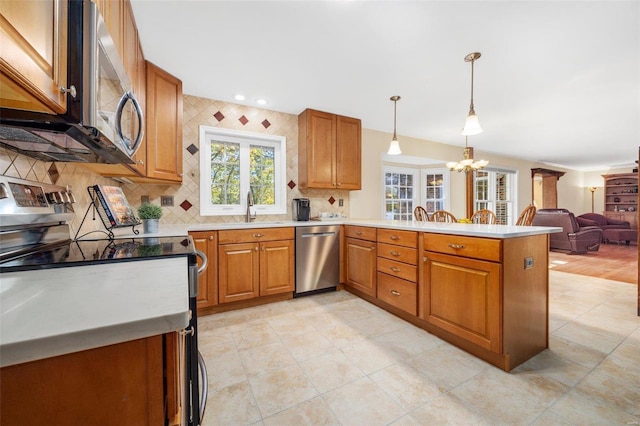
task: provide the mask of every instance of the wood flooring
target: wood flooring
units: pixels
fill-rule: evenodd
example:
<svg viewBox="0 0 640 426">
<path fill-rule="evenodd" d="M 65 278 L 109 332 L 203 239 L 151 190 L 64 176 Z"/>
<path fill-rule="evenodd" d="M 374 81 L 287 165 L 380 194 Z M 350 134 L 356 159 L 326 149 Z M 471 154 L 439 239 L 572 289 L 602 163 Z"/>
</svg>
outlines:
<svg viewBox="0 0 640 426">
<path fill-rule="evenodd" d="M 637 245 L 614 244 L 601 244 L 598 252 L 590 252 L 586 254 L 572 255 L 565 252 L 550 251 L 549 256 L 549 267 L 554 270 L 564 272 L 607 279 L 628 283 L 637 284 L 638 280 L 638 249 Z"/>
</svg>

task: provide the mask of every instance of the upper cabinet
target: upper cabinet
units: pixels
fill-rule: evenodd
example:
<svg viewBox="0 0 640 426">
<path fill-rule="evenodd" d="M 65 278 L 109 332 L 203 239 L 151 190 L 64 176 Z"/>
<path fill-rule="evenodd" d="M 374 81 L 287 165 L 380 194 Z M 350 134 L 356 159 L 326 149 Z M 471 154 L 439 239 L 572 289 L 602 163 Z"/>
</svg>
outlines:
<svg viewBox="0 0 640 426">
<path fill-rule="evenodd" d="M 147 116 L 146 137 L 147 177 L 178 183 L 182 181 L 182 122 L 183 108 L 182 81 L 151 63 L 146 62 L 146 108 Z"/>
<path fill-rule="evenodd" d="M 0 5 L 0 106 L 15 109 L 53 113 L 64 113 L 67 109 L 67 96 L 61 89 L 67 88 L 67 0 L 57 0 L 25 1 L 21 0 L 1 0 Z"/>
<path fill-rule="evenodd" d="M 309 109 L 307 109 L 298 116 L 299 134 L 298 142 L 299 146 L 298 152 L 299 184 L 302 189 L 311 188 L 324 189 L 337 188 L 335 189 L 356 190 L 361 189 L 361 120 Z"/>
</svg>

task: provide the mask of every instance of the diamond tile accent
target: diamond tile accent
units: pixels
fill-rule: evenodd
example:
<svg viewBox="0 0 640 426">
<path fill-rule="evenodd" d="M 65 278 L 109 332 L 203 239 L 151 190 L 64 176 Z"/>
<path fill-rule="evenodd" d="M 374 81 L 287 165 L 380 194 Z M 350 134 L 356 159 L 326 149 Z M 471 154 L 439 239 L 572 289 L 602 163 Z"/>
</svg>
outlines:
<svg viewBox="0 0 640 426">
<path fill-rule="evenodd" d="M 190 154 L 194 155 L 200 150 L 194 144 L 190 144 L 186 149 Z"/>
<path fill-rule="evenodd" d="M 188 200 L 184 200 L 180 205 L 180 207 L 187 211 L 192 207 L 192 205 Z"/>
<path fill-rule="evenodd" d="M 222 121 L 225 117 L 220 111 L 217 111 L 213 116 L 215 117 L 218 122 Z"/>
<path fill-rule="evenodd" d="M 328 202 L 332 205 L 334 204 L 336 200 L 335 200 L 332 195 L 328 200 Z"/>
<path fill-rule="evenodd" d="M 48 170 L 48 174 L 51 180 L 51 184 L 56 184 L 60 176 L 60 174 L 55 163 L 56 162 L 52 163 Z"/>
<path fill-rule="evenodd" d="M 264 120 L 263 120 L 261 124 L 263 125 L 265 129 L 271 126 L 271 123 L 266 119 Z"/>
<path fill-rule="evenodd" d="M 292 180 L 290 180 L 288 184 L 289 188 L 292 189 L 296 186 L 296 183 Z"/>
<path fill-rule="evenodd" d="M 244 125 L 245 125 L 250 121 L 244 116 L 246 115 L 242 115 L 239 119 L 240 122 Z"/>
</svg>

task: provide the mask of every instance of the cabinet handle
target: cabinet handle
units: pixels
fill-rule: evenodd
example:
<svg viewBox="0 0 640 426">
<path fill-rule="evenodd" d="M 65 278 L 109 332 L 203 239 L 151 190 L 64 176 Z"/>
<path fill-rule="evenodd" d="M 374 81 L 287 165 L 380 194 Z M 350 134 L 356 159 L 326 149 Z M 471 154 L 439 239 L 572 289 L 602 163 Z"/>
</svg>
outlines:
<svg viewBox="0 0 640 426">
<path fill-rule="evenodd" d="M 208 238 L 209 241 L 213 241 L 214 239 L 213 235 L 210 235 Z"/>
<path fill-rule="evenodd" d="M 341 183 L 339 182 L 338 181 L 337 186 L 341 186 Z"/>
<path fill-rule="evenodd" d="M 391 292 L 389 293 L 395 296 L 400 296 L 401 294 L 401 293 L 395 290 L 392 289 L 388 292 Z"/>
<path fill-rule="evenodd" d="M 264 237 L 264 234 L 256 233 L 255 234 L 254 232 L 253 237 L 258 238 L 262 237 L 263 235 Z"/>
<path fill-rule="evenodd" d="M 394 272 L 400 272 L 400 269 L 396 267 L 390 267 L 390 269 Z"/>
<path fill-rule="evenodd" d="M 258 251 L 258 246 L 255 246 L 254 249 L 254 251 Z"/>
<path fill-rule="evenodd" d="M 72 95 L 70 96 L 75 99 L 77 94 L 77 93 L 76 89 L 74 85 L 71 85 L 69 88 L 61 87 L 60 88 L 61 93 Z"/>
<path fill-rule="evenodd" d="M 390 254 L 394 256 L 400 256 L 400 253 L 395 251 L 391 251 Z"/>
<path fill-rule="evenodd" d="M 423 257 L 423 262 L 427 262 L 429 260 L 428 257 L 424 256 L 426 257 Z"/>
<path fill-rule="evenodd" d="M 399 237 L 395 235 L 391 235 L 390 238 L 393 240 L 397 240 L 401 239 Z"/>
<path fill-rule="evenodd" d="M 464 245 L 460 244 L 455 244 L 451 243 L 447 245 L 450 246 L 448 247 L 455 249 L 464 249 L 465 247 Z"/>
<path fill-rule="evenodd" d="M 362 233 L 364 232 L 359 231 L 356 231 L 355 234 L 359 236 L 364 234 Z"/>
<path fill-rule="evenodd" d="M 144 161 L 142 160 L 137 160 L 136 163 L 138 165 L 144 165 Z"/>
<path fill-rule="evenodd" d="M 265 247 L 263 245 L 261 248 L 262 251 L 265 251 Z"/>
</svg>

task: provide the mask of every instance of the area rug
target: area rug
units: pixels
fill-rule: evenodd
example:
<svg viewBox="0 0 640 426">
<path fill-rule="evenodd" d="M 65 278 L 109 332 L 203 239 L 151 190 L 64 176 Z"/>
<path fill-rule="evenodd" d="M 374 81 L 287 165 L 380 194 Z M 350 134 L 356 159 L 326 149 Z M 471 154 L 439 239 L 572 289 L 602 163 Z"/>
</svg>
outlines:
<svg viewBox="0 0 640 426">
<path fill-rule="evenodd" d="M 628 283 L 637 284 L 638 280 L 638 249 L 637 245 L 601 244 L 598 252 L 590 252 L 586 254 L 572 255 L 565 252 L 549 251 L 549 268 L 558 271 L 613 280 Z"/>
</svg>

